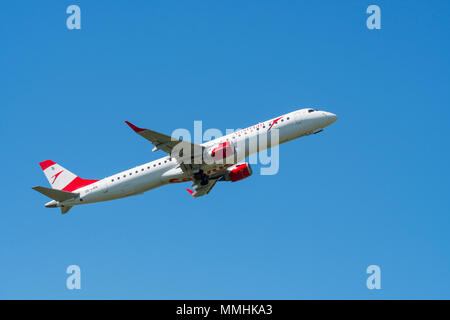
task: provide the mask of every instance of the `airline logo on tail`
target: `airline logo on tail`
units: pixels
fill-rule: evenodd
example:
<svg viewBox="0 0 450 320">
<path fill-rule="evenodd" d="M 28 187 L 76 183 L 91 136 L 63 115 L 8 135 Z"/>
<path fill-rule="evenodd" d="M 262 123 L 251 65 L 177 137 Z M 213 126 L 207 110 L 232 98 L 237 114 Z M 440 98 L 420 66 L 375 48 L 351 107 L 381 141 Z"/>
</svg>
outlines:
<svg viewBox="0 0 450 320">
<path fill-rule="evenodd" d="M 43 171 L 53 189 L 56 189 L 71 192 L 83 187 L 94 183 L 99 180 L 89 180 L 83 179 L 51 160 L 47 160 L 40 163 L 41 168 Z"/>
<path fill-rule="evenodd" d="M 50 184 L 52 184 L 52 186 L 58 177 L 64 170 L 62 170 L 53 176 L 51 177 L 54 178 L 53 182 Z"/>
</svg>

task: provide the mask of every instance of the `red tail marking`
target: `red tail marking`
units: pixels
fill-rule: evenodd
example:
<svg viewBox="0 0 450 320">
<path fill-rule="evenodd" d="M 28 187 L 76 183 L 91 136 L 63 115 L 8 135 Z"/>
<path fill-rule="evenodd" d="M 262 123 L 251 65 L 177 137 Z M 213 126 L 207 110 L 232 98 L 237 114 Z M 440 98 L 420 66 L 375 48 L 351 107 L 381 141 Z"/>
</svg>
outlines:
<svg viewBox="0 0 450 320">
<path fill-rule="evenodd" d="M 192 197 L 195 197 L 194 193 L 195 192 L 189 189 L 185 189 L 192 195 L 194 196 Z"/>
<path fill-rule="evenodd" d="M 79 177 L 77 177 L 72 181 L 67 185 L 67 186 L 62 189 L 62 191 L 72 192 L 78 189 L 94 183 L 100 181 L 98 180 L 86 180 Z"/>
<path fill-rule="evenodd" d="M 55 181 L 58 177 L 64 170 L 62 170 L 53 176 L 51 177 L 54 178 L 53 182 L 51 184 L 53 185 Z"/>
<path fill-rule="evenodd" d="M 54 164 L 56 163 L 51 160 L 46 160 L 42 162 L 40 162 L 41 169 L 44 171 L 49 167 L 53 165 L 56 165 Z"/>
</svg>

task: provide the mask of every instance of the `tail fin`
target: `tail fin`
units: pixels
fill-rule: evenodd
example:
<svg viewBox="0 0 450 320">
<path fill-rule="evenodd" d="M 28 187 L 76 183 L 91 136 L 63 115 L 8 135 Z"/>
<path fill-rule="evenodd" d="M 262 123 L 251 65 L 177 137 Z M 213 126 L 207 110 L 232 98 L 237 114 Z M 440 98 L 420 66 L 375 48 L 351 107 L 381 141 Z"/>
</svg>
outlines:
<svg viewBox="0 0 450 320">
<path fill-rule="evenodd" d="M 86 180 L 79 177 L 74 174 L 51 160 L 47 160 L 40 163 L 40 165 L 52 188 L 55 189 L 70 192 L 90 184 L 97 182 L 99 180 Z"/>
</svg>

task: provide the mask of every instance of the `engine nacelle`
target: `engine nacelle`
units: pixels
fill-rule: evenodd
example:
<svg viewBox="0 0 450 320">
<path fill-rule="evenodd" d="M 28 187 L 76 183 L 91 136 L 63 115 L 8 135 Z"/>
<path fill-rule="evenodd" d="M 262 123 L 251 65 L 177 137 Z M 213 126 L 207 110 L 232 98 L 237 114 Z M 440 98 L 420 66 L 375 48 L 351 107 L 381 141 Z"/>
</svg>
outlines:
<svg viewBox="0 0 450 320">
<path fill-rule="evenodd" d="M 234 182 L 244 179 L 252 175 L 252 171 L 251 167 L 249 163 L 245 163 L 241 164 L 235 165 L 227 169 L 227 174 L 225 178 L 226 180 Z"/>
<path fill-rule="evenodd" d="M 220 161 L 221 160 L 226 159 L 234 155 L 235 151 L 233 147 L 230 143 L 229 141 L 226 141 L 213 148 L 210 152 L 210 156 L 216 161 Z"/>
</svg>

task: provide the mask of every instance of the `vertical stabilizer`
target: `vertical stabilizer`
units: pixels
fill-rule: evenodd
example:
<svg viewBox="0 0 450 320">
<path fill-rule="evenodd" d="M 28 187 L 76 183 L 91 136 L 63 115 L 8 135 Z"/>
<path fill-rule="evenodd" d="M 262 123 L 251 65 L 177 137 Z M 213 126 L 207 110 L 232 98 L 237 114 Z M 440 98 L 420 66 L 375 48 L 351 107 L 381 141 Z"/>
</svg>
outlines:
<svg viewBox="0 0 450 320">
<path fill-rule="evenodd" d="M 41 169 L 42 169 L 52 188 L 54 189 L 72 192 L 80 188 L 96 182 L 99 180 L 86 180 L 79 177 L 73 173 L 51 160 L 46 160 L 40 163 Z"/>
</svg>

